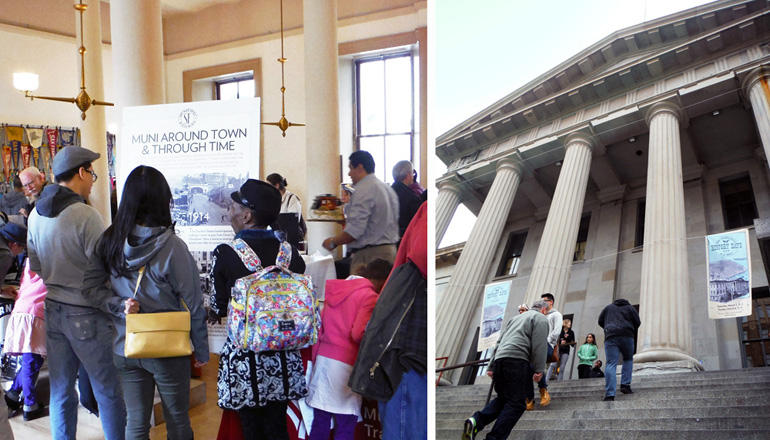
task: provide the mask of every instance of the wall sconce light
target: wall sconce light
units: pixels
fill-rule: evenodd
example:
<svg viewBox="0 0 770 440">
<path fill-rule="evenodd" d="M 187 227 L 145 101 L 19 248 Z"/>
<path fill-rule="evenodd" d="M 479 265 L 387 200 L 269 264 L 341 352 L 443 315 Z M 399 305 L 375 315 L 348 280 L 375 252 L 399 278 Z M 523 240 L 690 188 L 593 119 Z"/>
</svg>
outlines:
<svg viewBox="0 0 770 440">
<path fill-rule="evenodd" d="M 75 103 L 78 108 L 81 112 L 81 119 L 86 120 L 86 111 L 93 105 L 113 106 L 113 103 L 98 101 L 90 97 L 86 91 L 85 82 L 85 72 L 84 55 L 86 51 L 83 42 L 83 12 L 89 7 L 80 0 L 79 4 L 74 5 L 74 9 L 80 13 L 80 26 L 81 44 L 78 50 L 81 60 L 81 83 L 80 92 L 76 98 L 66 98 L 42 96 L 33 95 L 31 92 L 37 89 L 39 85 L 38 75 L 30 73 L 14 73 L 14 87 L 23 92 L 26 98 L 49 100 L 63 102 Z"/>
<path fill-rule="evenodd" d="M 557 161 L 556 163 L 555 161 L 555 166 L 558 167 L 559 167 L 563 164 L 562 163 L 561 161 Z"/>
<path fill-rule="evenodd" d="M 629 143 L 632 143 L 636 141 L 636 138 L 635 137 L 631 137 L 628 139 Z"/>
<path fill-rule="evenodd" d="M 712 111 L 712 116 L 716 116 L 720 115 L 720 111 L 719 109 Z"/>
</svg>

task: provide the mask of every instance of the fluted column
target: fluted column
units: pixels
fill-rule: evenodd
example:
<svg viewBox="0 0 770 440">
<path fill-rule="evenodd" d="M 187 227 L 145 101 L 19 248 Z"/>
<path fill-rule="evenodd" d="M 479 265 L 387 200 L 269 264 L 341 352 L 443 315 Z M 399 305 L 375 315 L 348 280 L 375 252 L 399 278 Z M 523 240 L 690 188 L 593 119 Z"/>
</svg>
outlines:
<svg viewBox="0 0 770 440">
<path fill-rule="evenodd" d="M 436 247 L 438 247 L 461 200 L 460 190 L 457 184 L 451 181 L 443 181 L 438 184 L 438 192 L 436 204 Z"/>
<path fill-rule="evenodd" d="M 572 265 L 575 247 L 586 191 L 593 151 L 597 144 L 590 136 L 580 133 L 574 133 L 566 138 L 566 152 L 544 230 L 527 287 L 526 301 L 529 305 L 536 300 L 544 293 L 554 294 L 557 310 L 565 293 Z"/>
<path fill-rule="evenodd" d="M 744 94 L 749 97 L 757 126 L 766 157 L 770 158 L 770 83 L 770 67 L 766 66 L 762 66 L 752 71 L 744 80 L 743 85 Z"/>
<path fill-rule="evenodd" d="M 107 158 L 105 108 L 97 105 L 89 108 L 81 127 L 82 146 L 100 154 L 101 158 L 93 162 L 93 168 L 96 174 L 101 177 L 92 188 L 89 202 L 100 214 L 105 224 L 110 224 L 111 220 L 110 199 L 110 183 Z M 82 14 L 83 20 L 83 43 L 86 49 L 84 60 L 86 90 L 91 98 L 101 101 L 108 101 L 104 91 L 104 84 L 102 54 L 102 39 L 100 15 L 100 2 L 89 2 L 88 9 Z M 80 12 L 74 12 L 76 22 L 79 23 Z M 80 25 L 77 29 L 78 45 L 80 42 Z M 80 68 L 79 55 L 75 55 L 78 59 L 78 65 Z M 74 4 L 80 3 L 76 0 Z"/>
<path fill-rule="evenodd" d="M 493 257 L 504 227 L 521 178 L 521 171 L 516 163 L 510 160 L 503 160 L 498 164 L 495 178 L 456 266 L 454 272 L 437 308 L 436 321 L 436 357 L 449 356 L 448 366 L 465 360 L 460 358 L 460 349 L 471 327 L 477 324 L 478 316 L 475 312 L 486 280 L 488 269 L 492 264 Z"/>
<path fill-rule="evenodd" d="M 694 360 L 691 356 L 689 282 L 689 270 L 687 253 L 684 196 L 680 135 L 681 110 L 674 104 L 665 102 L 653 105 L 648 112 L 647 119 L 649 127 L 649 151 L 642 270 L 640 293 L 640 315 L 642 324 L 640 328 L 637 343 L 640 352 L 633 357 L 637 363 L 663 361 Z"/>
<path fill-rule="evenodd" d="M 343 158 L 342 170 L 339 169 L 340 139 L 338 71 L 337 0 L 319 1 L 303 0 L 304 37 L 305 93 L 305 116 L 306 157 L 309 158 L 306 166 L 308 194 L 339 194 L 339 176 L 347 174 L 348 157 Z M 321 248 L 321 244 L 324 239 L 339 233 L 339 226 L 333 223 L 317 222 L 309 222 L 308 242 L 310 253 Z M 305 209 L 309 208 L 310 203 L 304 203 Z M 376 164 L 378 168 L 386 164 Z"/>
</svg>

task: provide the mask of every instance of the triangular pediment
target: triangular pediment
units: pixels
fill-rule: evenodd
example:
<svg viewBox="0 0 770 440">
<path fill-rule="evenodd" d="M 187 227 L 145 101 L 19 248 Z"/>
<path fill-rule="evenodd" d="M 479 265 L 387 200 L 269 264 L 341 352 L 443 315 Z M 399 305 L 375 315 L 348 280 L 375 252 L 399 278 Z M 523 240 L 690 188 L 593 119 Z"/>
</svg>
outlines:
<svg viewBox="0 0 770 440">
<path fill-rule="evenodd" d="M 724 0 L 684 11 L 622 30 L 612 34 L 567 60 L 463 122 L 437 139 L 437 154 L 445 162 L 473 151 L 478 147 L 508 137 L 513 133 L 539 125 L 548 120 L 605 99 L 613 95 L 648 84 L 689 67 L 695 62 L 719 56 L 723 52 L 767 36 L 770 32 L 770 8 L 766 0 Z"/>
</svg>

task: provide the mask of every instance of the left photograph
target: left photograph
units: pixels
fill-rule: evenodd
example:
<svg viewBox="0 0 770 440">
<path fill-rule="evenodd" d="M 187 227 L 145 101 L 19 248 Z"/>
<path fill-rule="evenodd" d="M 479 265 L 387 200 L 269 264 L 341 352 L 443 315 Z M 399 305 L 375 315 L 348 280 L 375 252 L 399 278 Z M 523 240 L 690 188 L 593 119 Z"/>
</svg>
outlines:
<svg viewBox="0 0 770 440">
<path fill-rule="evenodd" d="M 435 384 L 428 380 L 428 259 L 429 164 L 428 143 L 428 6 L 426 1 L 176 0 L 43 0 L 36 2 L 11 2 L 0 9 L 0 47 L 22 47 L 29 56 L 8 56 L 0 71 L 0 154 L 0 355 L 0 439 L 339 439 L 429 439 L 428 401 Z"/>
</svg>

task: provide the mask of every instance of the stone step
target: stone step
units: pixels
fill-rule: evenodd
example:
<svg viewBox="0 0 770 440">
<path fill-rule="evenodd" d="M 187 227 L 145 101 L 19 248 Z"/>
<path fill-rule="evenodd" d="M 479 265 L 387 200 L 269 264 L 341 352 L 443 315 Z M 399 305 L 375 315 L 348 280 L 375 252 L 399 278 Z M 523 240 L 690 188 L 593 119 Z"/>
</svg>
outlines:
<svg viewBox="0 0 770 440">
<path fill-rule="evenodd" d="M 752 440 L 768 440 L 768 431 L 752 429 L 748 430 L 713 430 L 709 431 L 697 430 L 650 430 L 642 431 L 620 430 L 581 430 L 577 431 L 548 429 L 539 429 L 535 430 L 515 430 L 509 438 L 519 440 L 615 440 L 619 439 L 626 440 L 722 440 L 729 439 Z M 437 430 L 435 440 L 456 440 L 460 438 L 463 429 L 453 429 L 451 430 Z M 478 434 L 477 440 L 482 440 L 484 436 L 483 432 Z"/>
<path fill-rule="evenodd" d="M 604 430 L 621 428 L 625 430 L 672 430 L 676 429 L 695 430 L 741 430 L 749 429 L 770 430 L 770 420 L 754 416 L 706 418 L 696 417 L 685 417 L 649 419 L 641 417 L 618 419 L 559 419 L 547 420 L 534 418 L 529 417 L 522 417 L 516 425 L 514 432 L 518 430 L 536 430 L 540 428 L 551 428 L 558 424 L 559 429 L 574 430 Z M 455 428 L 461 431 L 465 418 L 437 423 L 435 428 Z"/>
<path fill-rule="evenodd" d="M 769 410 L 770 406 L 753 404 L 744 406 L 684 407 L 670 406 L 655 408 L 613 409 L 605 409 L 601 411 L 583 408 L 576 410 L 555 410 L 549 407 L 542 410 L 538 409 L 526 413 L 527 420 L 551 420 L 556 419 L 560 420 L 581 419 L 614 419 L 621 420 L 635 418 L 647 418 L 651 419 L 670 418 L 672 414 L 687 418 L 752 417 Z M 454 423 L 464 421 L 472 412 L 461 412 L 439 411 L 437 415 L 437 427 L 447 421 Z"/>
</svg>

